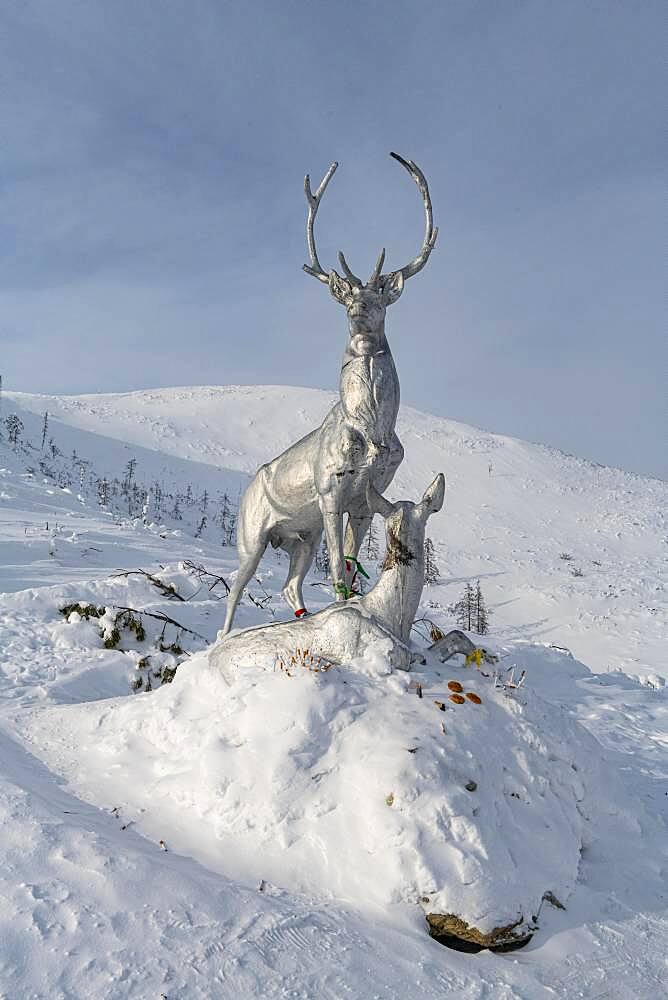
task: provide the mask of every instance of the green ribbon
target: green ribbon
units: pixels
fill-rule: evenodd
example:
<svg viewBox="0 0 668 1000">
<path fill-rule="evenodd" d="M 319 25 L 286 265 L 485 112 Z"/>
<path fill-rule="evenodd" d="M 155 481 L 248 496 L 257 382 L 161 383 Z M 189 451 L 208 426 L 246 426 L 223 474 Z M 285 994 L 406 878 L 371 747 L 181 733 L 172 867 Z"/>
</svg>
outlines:
<svg viewBox="0 0 668 1000">
<path fill-rule="evenodd" d="M 370 578 L 368 574 L 365 570 L 361 563 L 354 557 L 348 556 L 344 556 L 345 560 L 355 565 L 357 571 L 368 580 Z"/>
</svg>

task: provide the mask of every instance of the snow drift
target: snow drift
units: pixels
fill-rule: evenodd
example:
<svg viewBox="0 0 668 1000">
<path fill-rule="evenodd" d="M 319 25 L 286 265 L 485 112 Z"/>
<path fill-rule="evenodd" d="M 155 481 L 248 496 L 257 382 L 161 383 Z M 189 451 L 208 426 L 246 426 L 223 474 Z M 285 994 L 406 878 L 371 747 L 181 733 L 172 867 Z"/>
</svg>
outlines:
<svg viewBox="0 0 668 1000">
<path fill-rule="evenodd" d="M 110 807 L 122 801 L 126 819 L 229 876 L 380 908 L 406 903 L 431 915 L 454 915 L 482 936 L 509 929 L 497 942 L 528 938 L 536 927 L 545 893 L 565 902 L 573 890 L 588 823 L 603 789 L 615 787 L 611 775 L 601 778 L 600 746 L 579 724 L 532 689 L 531 675 L 522 687 L 508 686 L 506 671 L 478 670 L 461 662 L 431 663 L 410 674 L 391 670 L 384 648 L 345 666 L 327 666 L 298 653 L 294 662 L 251 663 L 231 685 L 203 652 L 181 667 L 173 684 L 147 696 L 39 711 L 29 729 L 31 737 L 84 797 Z M 449 684 L 463 686 L 462 705 L 451 700 Z"/>
</svg>

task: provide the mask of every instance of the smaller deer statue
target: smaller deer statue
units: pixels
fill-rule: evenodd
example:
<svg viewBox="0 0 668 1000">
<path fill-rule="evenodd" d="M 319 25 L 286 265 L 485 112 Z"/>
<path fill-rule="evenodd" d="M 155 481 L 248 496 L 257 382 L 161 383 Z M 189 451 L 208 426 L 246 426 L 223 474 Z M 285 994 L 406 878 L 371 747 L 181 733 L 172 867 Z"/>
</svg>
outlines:
<svg viewBox="0 0 668 1000">
<path fill-rule="evenodd" d="M 335 603 L 299 622 L 293 621 L 267 625 L 222 637 L 210 651 L 210 663 L 221 670 L 228 681 L 233 682 L 236 669 L 273 655 L 290 654 L 297 648 L 308 648 L 312 654 L 332 663 L 345 663 L 364 654 L 369 647 L 383 641 L 387 642 L 390 662 L 394 668 L 409 669 L 412 660 L 420 656 L 410 650 L 410 632 L 421 596 L 424 583 L 424 541 L 427 518 L 442 508 L 445 492 L 445 477 L 441 472 L 427 489 L 419 502 L 402 501 L 391 504 L 370 483 L 367 488 L 367 502 L 370 510 L 385 517 L 387 552 L 379 580 L 366 595 L 354 597 L 344 603 Z"/>
<path fill-rule="evenodd" d="M 302 586 L 324 530 L 337 602 L 351 597 L 351 574 L 346 566 L 354 563 L 373 515 L 366 502 L 366 489 L 369 482 L 380 494 L 386 490 L 403 458 L 403 448 L 395 430 L 400 398 L 398 375 L 385 333 L 385 310 L 400 297 L 406 280 L 420 272 L 428 260 L 437 238 L 427 180 L 416 164 L 392 153 L 417 184 L 425 210 L 425 230 L 422 247 L 416 258 L 399 269 L 383 274 L 384 248 L 366 284 L 351 271 L 342 252 L 339 258 L 344 277 L 321 266 L 316 250 L 314 224 L 320 201 L 338 165 L 333 163 L 314 194 L 307 174 L 304 182 L 308 206 L 307 239 L 311 264 L 303 266 L 306 272 L 328 286 L 333 298 L 345 307 L 348 320 L 348 337 L 340 377 L 340 398 L 319 426 L 258 470 L 241 500 L 237 529 L 239 569 L 229 595 L 223 634 L 230 630 L 239 599 L 269 544 L 289 553 L 290 563 L 283 595 L 298 618 L 305 614 Z M 344 534 L 343 516 L 348 518 Z"/>
</svg>

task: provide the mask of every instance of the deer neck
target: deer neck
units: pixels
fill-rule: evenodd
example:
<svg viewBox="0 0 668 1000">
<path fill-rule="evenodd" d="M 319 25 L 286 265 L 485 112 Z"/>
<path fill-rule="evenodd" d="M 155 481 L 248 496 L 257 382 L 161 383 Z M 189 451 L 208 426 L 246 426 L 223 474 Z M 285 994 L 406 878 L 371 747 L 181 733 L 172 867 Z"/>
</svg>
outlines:
<svg viewBox="0 0 668 1000">
<path fill-rule="evenodd" d="M 347 420 L 362 430 L 376 444 L 387 444 L 394 431 L 400 400 L 399 383 L 395 365 L 384 330 L 384 324 L 372 331 L 366 331 L 351 322 L 349 332 L 349 341 L 344 355 L 340 379 L 340 393 L 341 405 Z"/>
<path fill-rule="evenodd" d="M 396 564 L 384 570 L 375 586 L 360 601 L 361 606 L 390 632 L 407 644 L 410 639 L 410 632 L 423 590 L 424 564 L 421 550 L 409 565 Z"/>
</svg>

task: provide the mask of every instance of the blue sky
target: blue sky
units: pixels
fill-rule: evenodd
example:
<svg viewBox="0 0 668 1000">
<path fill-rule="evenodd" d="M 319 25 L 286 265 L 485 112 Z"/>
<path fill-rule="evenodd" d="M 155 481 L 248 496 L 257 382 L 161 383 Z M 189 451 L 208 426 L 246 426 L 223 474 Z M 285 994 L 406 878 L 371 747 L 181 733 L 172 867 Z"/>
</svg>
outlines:
<svg viewBox="0 0 668 1000">
<path fill-rule="evenodd" d="M 661 48 L 666 15 L 658 2 L 370 2 L 97 2 L 28 2 L 5 4 L 0 15 L 0 368 L 6 388 L 51 392 L 122 390 L 160 385 L 270 382 L 335 388 L 345 339 L 345 314 L 320 283 L 306 275 L 304 172 L 318 182 L 332 160 L 341 162 L 317 216 L 318 247 L 325 268 L 343 248 L 353 270 L 369 273 L 381 246 L 387 246 L 389 268 L 406 263 L 419 249 L 424 221 L 417 190 L 388 153 L 394 149 L 419 163 L 429 179 L 440 236 L 431 260 L 388 313 L 387 331 L 400 373 L 403 401 L 445 416 L 547 444 L 638 472 L 666 475 L 666 363 L 660 270 L 664 246 L 662 110 L 666 84 Z"/>
</svg>

